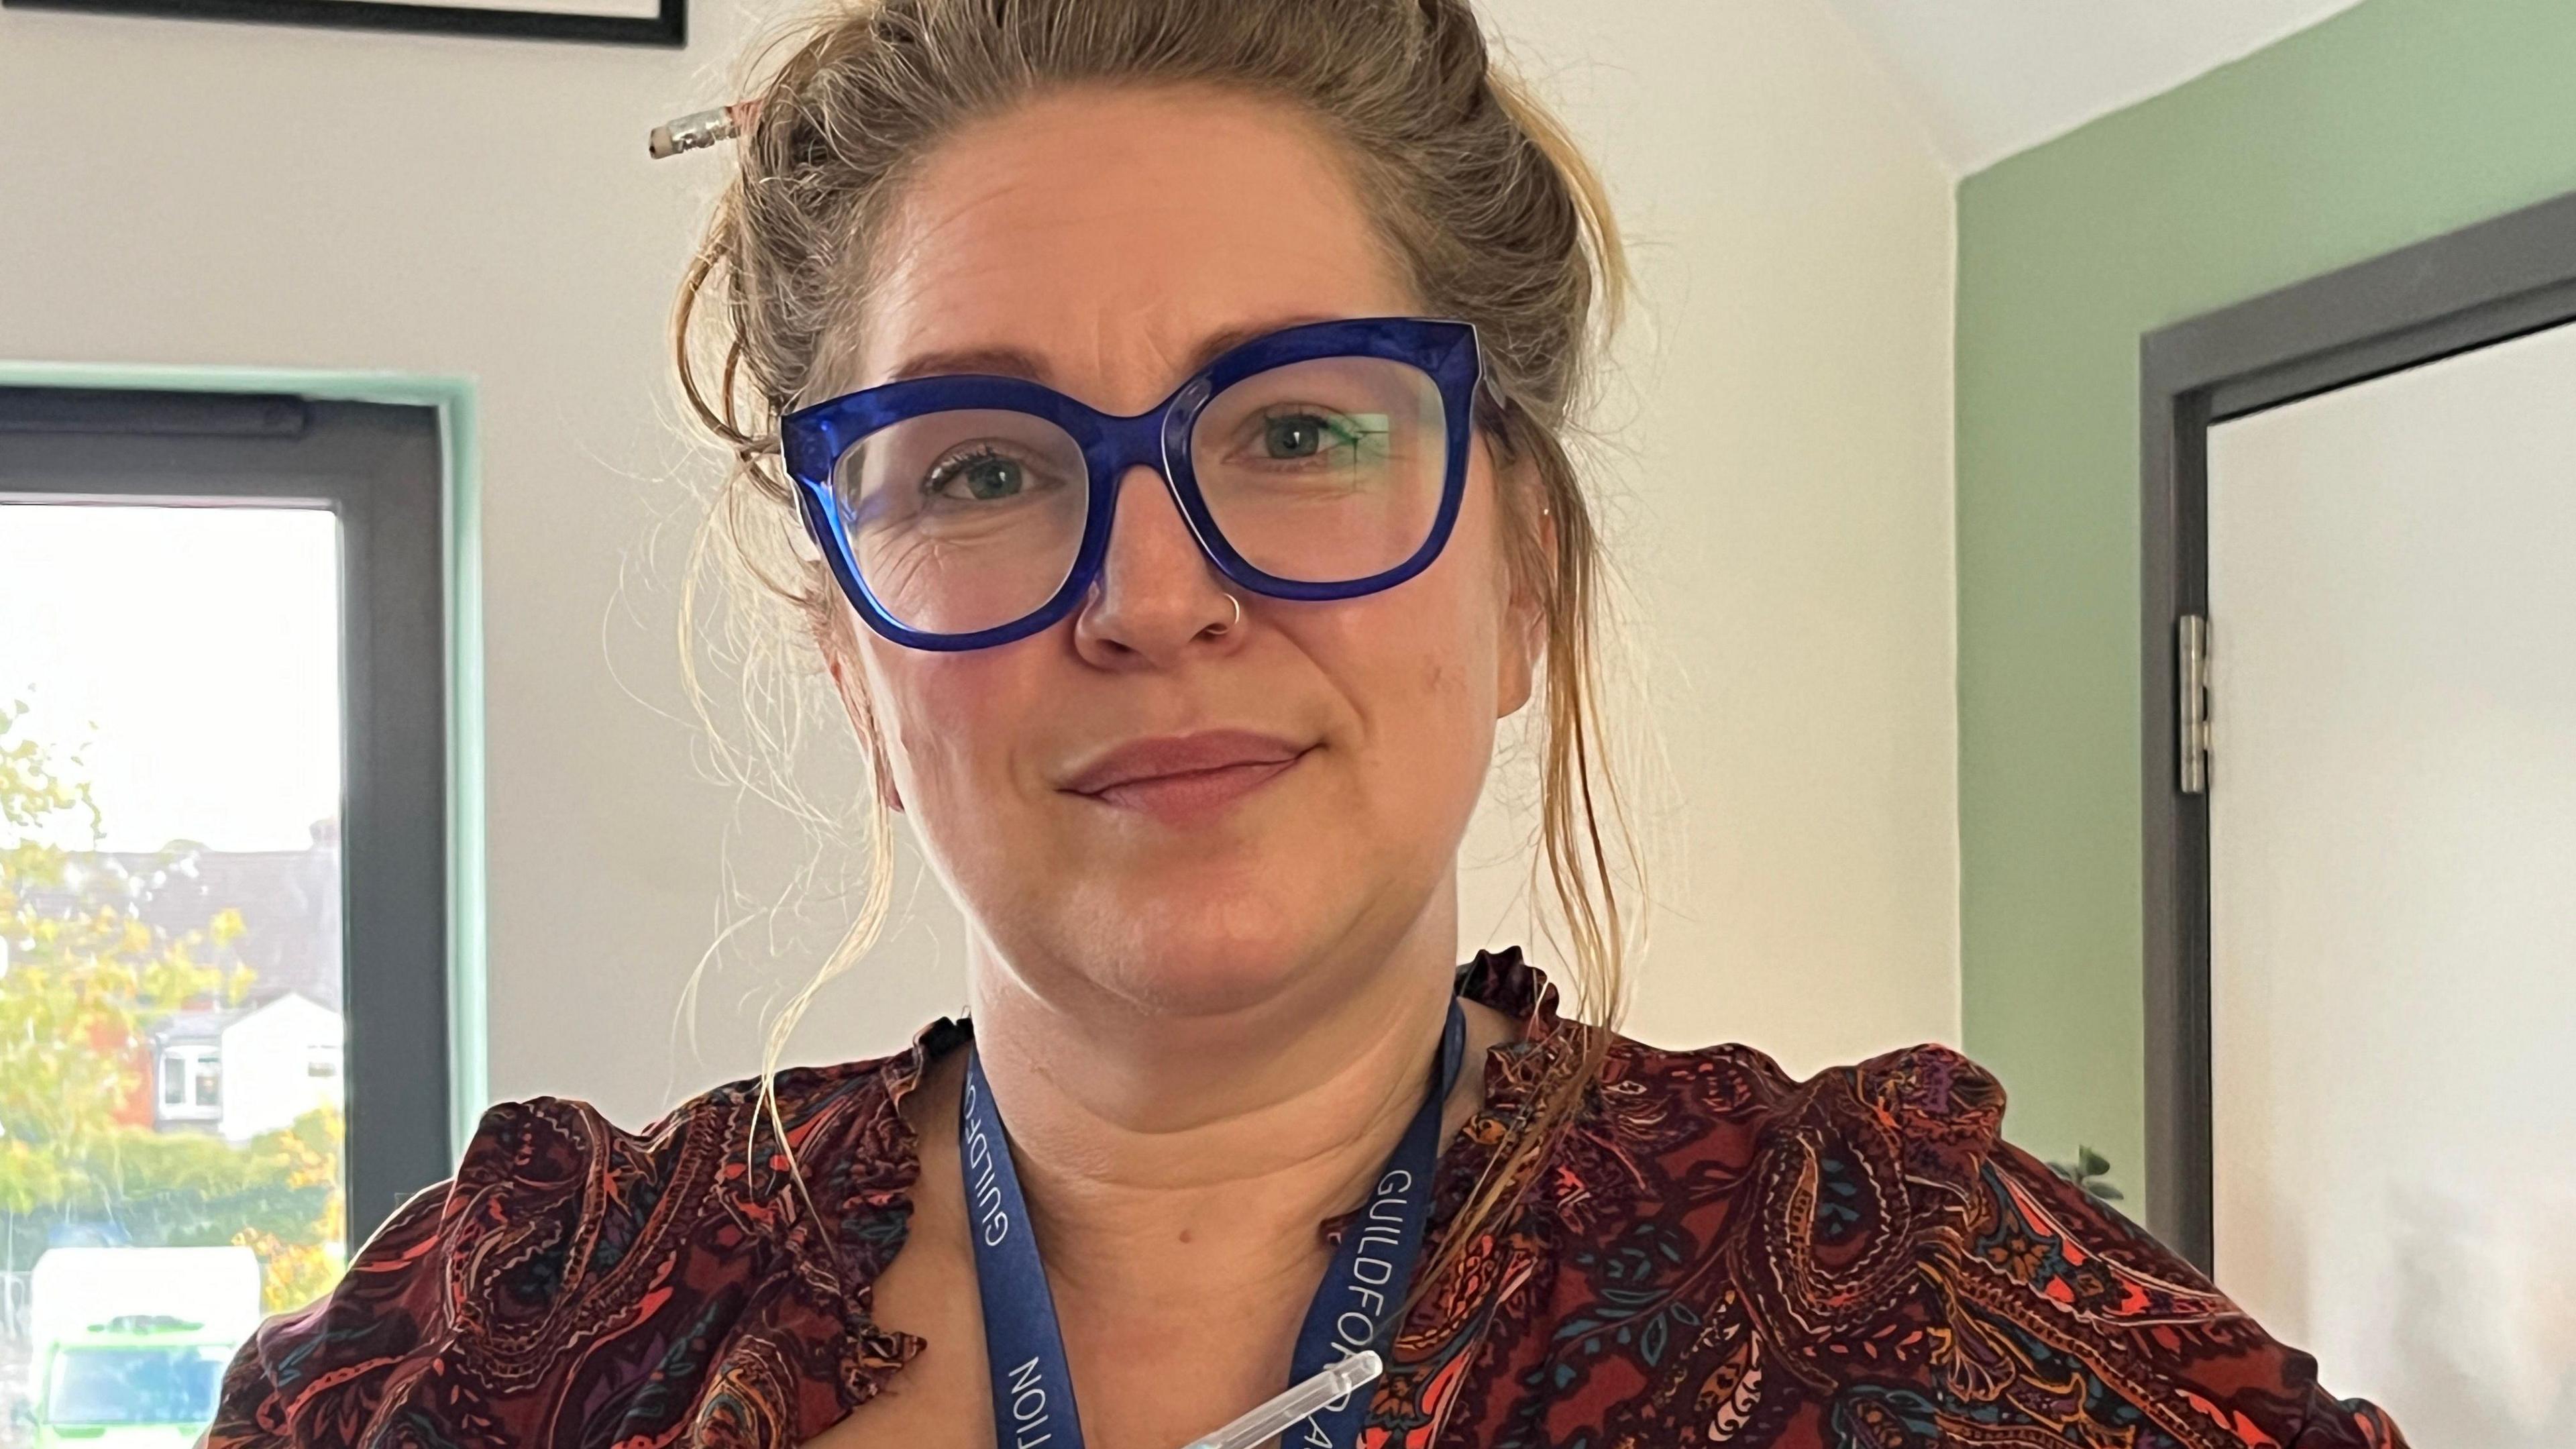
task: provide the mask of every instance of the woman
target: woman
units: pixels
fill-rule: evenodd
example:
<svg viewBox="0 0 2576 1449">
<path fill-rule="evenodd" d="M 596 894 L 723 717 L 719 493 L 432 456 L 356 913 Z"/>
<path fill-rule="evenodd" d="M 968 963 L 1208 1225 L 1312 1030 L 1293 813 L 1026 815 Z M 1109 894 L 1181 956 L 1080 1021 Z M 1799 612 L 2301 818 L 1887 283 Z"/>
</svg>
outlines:
<svg viewBox="0 0 2576 1449">
<path fill-rule="evenodd" d="M 1579 1022 L 1517 952 L 1456 966 L 1456 855 L 1504 717 L 1542 701 L 1544 857 L 1589 1015 L 1617 1001 L 1620 924 L 1589 663 L 1596 541 L 1561 435 L 1619 254 L 1593 179 L 1556 128 L 1494 72 L 1464 0 L 884 0 L 818 22 L 763 89 L 688 298 L 714 284 L 729 337 L 708 420 L 740 453 L 721 517 L 744 548 L 785 531 L 807 550 L 770 578 L 808 627 L 877 775 L 971 923 L 971 1025 L 936 1022 L 904 1054 L 720 1087 L 634 1135 L 562 1100 L 493 1108 L 450 1182 L 401 1208 L 318 1307 L 269 1324 L 233 1365 L 211 1444 L 1179 1446 L 1350 1352 L 1383 1351 L 1384 1378 L 1287 1433 L 1287 1445 L 2398 1445 L 2376 1409 L 2336 1399 L 2187 1266 L 1998 1138 L 2002 1093 L 1971 1063 L 1929 1046 L 1795 1083 L 1749 1048 L 1661 1051 Z"/>
</svg>

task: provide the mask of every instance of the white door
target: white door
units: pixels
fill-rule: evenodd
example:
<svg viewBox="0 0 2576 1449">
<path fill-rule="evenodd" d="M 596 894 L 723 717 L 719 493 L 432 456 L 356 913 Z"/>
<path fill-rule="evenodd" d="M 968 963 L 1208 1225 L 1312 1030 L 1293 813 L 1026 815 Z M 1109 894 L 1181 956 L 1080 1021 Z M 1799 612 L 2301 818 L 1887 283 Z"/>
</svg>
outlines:
<svg viewBox="0 0 2576 1449">
<path fill-rule="evenodd" d="M 2214 1252 L 2217 1281 L 2280 1338 L 2317 1354 L 2328 1388 L 2381 1402 L 2417 1445 L 2531 1449 L 2576 1447 L 2576 324 L 2412 369 L 2212 428 L 2209 441 L 2209 563 L 2214 737 L 2211 797 Z"/>
</svg>

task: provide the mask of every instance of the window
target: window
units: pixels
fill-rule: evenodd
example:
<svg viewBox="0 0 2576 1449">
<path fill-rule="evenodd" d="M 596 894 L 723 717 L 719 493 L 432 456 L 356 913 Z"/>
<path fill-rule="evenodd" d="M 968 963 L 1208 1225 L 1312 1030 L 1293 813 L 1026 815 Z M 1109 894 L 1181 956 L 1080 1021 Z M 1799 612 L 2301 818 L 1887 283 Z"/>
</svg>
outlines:
<svg viewBox="0 0 2576 1449">
<path fill-rule="evenodd" d="M 163 1121 L 197 1121 L 214 1119 L 222 1105 L 219 1049 L 213 1045 L 193 1044 L 169 1048 L 160 1055 L 160 1115 Z"/>
<path fill-rule="evenodd" d="M 70 1000 L 79 1013 L 41 1049 L 0 1059 L 0 1141 L 45 1160 L 0 1216 L 0 1397 L 21 1397 L 48 1381 L 61 1399 L 131 1404 L 141 1387 L 196 1415 L 204 1363 L 219 1366 L 260 1314 L 291 1309 L 328 1289 L 348 1251 L 408 1195 L 448 1172 L 446 611 L 440 430 L 434 410 L 287 397 L 0 387 L 0 702 L 0 1031 L 15 1041 Z M 128 1322 L 117 1349 L 78 1359 L 50 1324 Z"/>
</svg>

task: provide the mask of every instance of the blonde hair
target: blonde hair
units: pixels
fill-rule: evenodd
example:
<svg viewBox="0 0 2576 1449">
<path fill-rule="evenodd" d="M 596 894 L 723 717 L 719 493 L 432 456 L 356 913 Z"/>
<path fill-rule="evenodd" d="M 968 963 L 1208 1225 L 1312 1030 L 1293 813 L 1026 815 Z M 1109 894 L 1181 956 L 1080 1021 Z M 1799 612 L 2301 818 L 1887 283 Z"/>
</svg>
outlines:
<svg viewBox="0 0 2576 1449">
<path fill-rule="evenodd" d="M 1641 873 L 1615 771 L 1606 762 L 1598 656 L 1606 570 L 1596 525 L 1569 448 L 1577 406 L 1627 285 L 1621 245 L 1599 181 L 1563 128 L 1495 63 L 1466 0 L 866 0 L 798 23 L 767 51 L 785 54 L 746 94 L 758 101 L 681 292 L 674 329 L 680 383 L 692 413 L 733 453 L 693 555 L 683 612 L 683 656 L 695 698 L 695 582 L 703 566 L 723 569 L 794 622 L 759 634 L 737 610 L 728 637 L 747 667 L 785 663 L 788 647 L 852 648 L 837 589 L 807 546 L 777 455 L 777 418 L 829 382 L 864 301 L 868 241 L 923 157 L 964 124 L 1058 89 L 1089 84 L 1207 84 L 1283 101 L 1318 121 L 1347 151 L 1369 212 L 1428 312 L 1474 323 L 1498 398 L 1480 404 L 1480 427 L 1521 488 L 1504 490 L 1504 562 L 1540 601 L 1544 635 L 1534 893 L 1550 902 L 1540 925 L 1565 961 L 1566 1019 L 1537 1062 L 1523 1113 L 1413 1290 L 1418 1298 L 1498 1214 L 1556 1130 L 1583 1106 L 1624 1005 L 1629 928 L 1618 882 Z M 783 1045 L 814 994 L 870 949 L 891 901 L 891 833 L 882 754 L 863 689 L 844 694 L 872 762 L 866 808 L 870 872 L 854 926 L 770 1027 L 762 1075 L 763 1102 L 784 1150 L 773 1079 Z M 742 769 L 736 778 L 815 824 L 823 818 L 778 768 L 765 781 Z M 767 754 L 790 742 L 773 732 L 760 741 Z"/>
</svg>

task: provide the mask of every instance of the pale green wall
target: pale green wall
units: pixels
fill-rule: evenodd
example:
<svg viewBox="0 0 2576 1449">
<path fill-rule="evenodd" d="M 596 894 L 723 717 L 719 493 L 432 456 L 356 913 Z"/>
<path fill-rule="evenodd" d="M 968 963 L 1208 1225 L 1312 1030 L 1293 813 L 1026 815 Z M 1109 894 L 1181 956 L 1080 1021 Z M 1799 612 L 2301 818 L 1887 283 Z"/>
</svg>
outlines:
<svg viewBox="0 0 2576 1449">
<path fill-rule="evenodd" d="M 2371 0 L 2314 30 L 1968 178 L 1960 189 L 1957 506 L 1964 1033 L 1969 1051 L 2000 1073 L 2011 1095 L 2010 1134 L 2046 1156 L 2065 1156 L 2083 1139 L 2110 1156 L 2133 1205 L 2143 1185 L 2137 348 L 2141 333 L 2576 188 L 2576 0 Z"/>
</svg>

